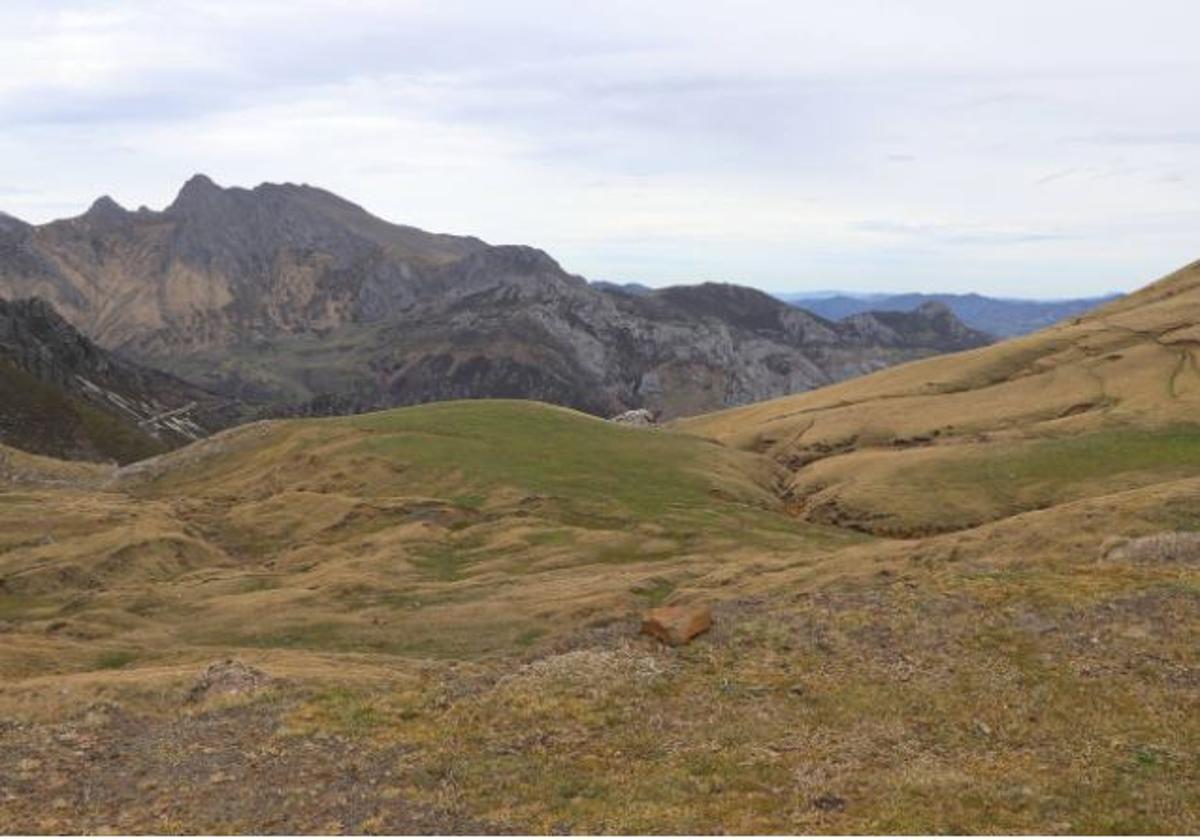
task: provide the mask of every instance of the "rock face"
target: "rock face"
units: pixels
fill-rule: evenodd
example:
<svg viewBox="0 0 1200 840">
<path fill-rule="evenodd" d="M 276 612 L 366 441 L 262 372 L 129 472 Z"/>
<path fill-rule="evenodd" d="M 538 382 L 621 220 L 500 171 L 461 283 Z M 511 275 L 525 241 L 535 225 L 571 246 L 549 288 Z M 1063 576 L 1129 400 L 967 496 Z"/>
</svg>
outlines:
<svg viewBox="0 0 1200 840">
<path fill-rule="evenodd" d="M 644 613 L 641 628 L 641 634 L 652 636 L 669 645 L 676 646 L 685 644 L 697 636 L 707 631 L 712 626 L 712 615 L 710 607 L 701 607 L 672 606 L 655 608 Z"/>
<path fill-rule="evenodd" d="M 669 418 L 805 390 L 894 363 L 987 343 L 987 336 L 967 329 L 944 309 L 858 315 L 844 322 L 830 322 L 751 289 L 715 284 L 652 291 L 589 285 L 534 247 L 490 245 L 472 237 L 439 235 L 385 222 L 346 200 L 310 186 L 265 184 L 253 189 L 223 189 L 204 176 L 195 176 L 164 211 L 128 211 L 104 197 L 79 217 L 35 227 L 0 216 L 0 298 L 41 296 L 97 343 L 225 394 L 302 415 L 341 412 L 455 398 L 512 397 L 540 399 L 607 416 L 641 406 Z"/>
<path fill-rule="evenodd" d="M 46 302 L 36 299 L 7 302 L 0 299 L 0 443 L 41 454 L 74 458 L 128 461 L 204 436 L 233 419 L 228 402 L 176 378 L 127 361 L 97 347 L 63 319 Z"/>
</svg>

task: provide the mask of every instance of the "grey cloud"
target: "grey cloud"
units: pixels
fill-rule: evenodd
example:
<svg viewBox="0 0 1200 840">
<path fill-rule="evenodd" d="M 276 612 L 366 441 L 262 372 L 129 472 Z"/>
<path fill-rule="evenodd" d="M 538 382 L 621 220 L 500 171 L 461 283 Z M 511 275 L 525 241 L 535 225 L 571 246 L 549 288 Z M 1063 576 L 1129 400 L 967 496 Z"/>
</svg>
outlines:
<svg viewBox="0 0 1200 840">
<path fill-rule="evenodd" d="M 705 268 L 765 285 L 814 271 L 823 283 L 869 275 L 881 289 L 987 258 L 979 282 L 1034 275 L 1033 261 L 1049 259 L 1070 283 L 1148 280 L 1159 259 L 1194 259 L 1192 229 L 1176 218 L 1154 227 L 1138 216 L 1164 206 L 1185 214 L 1200 207 L 1179 185 L 1200 176 L 1200 58 L 1193 45 L 1200 6 L 1147 0 L 1133 9 L 1074 0 L 997 4 L 920 0 L 903 6 L 852 0 L 837 4 L 637 2 L 335 2 L 328 0 L 152 3 L 14 2 L 0 5 L 0 48 L 8 62 L 0 86 L 0 183 L 37 183 L 45 195 L 2 194 L 8 207 L 37 216 L 70 199 L 81 209 L 100 191 L 149 205 L 174 192 L 180 174 L 217 165 L 228 182 L 267 176 L 325 184 L 400 220 L 573 249 L 584 273 L 635 275 L 650 282 Z M 446 135 L 456 138 L 451 152 L 420 156 L 413 149 L 439 149 Z M 96 64 L 113 75 L 78 71 Z"/>
<path fill-rule="evenodd" d="M 1016 245 L 1036 243 L 1069 241 L 1079 239 L 1080 235 L 1055 231 L 975 229 L 948 225 L 920 224 L 883 220 L 867 220 L 852 224 L 852 228 L 860 232 L 911 239 L 946 245 Z"/>
<path fill-rule="evenodd" d="M 1104 132 L 1067 138 L 1070 142 L 1122 146 L 1193 146 L 1200 145 L 1200 130 L 1195 131 L 1161 132 Z"/>
</svg>

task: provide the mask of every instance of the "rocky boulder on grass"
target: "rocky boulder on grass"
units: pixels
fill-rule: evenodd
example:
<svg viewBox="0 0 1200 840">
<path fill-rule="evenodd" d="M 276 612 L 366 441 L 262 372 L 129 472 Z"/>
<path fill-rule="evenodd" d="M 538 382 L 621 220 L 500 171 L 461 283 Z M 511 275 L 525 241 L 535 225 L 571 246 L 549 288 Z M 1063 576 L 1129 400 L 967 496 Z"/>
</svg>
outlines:
<svg viewBox="0 0 1200 840">
<path fill-rule="evenodd" d="M 697 636 L 707 631 L 712 626 L 712 613 L 709 607 L 670 606 L 652 609 L 644 613 L 641 628 L 641 634 L 652 636 L 669 645 L 676 646 L 685 644 Z"/>
<path fill-rule="evenodd" d="M 644 427 L 655 426 L 656 422 L 654 414 L 650 411 L 643 408 L 626 411 L 610 418 L 610 422 L 626 425 L 639 426 Z"/>
</svg>

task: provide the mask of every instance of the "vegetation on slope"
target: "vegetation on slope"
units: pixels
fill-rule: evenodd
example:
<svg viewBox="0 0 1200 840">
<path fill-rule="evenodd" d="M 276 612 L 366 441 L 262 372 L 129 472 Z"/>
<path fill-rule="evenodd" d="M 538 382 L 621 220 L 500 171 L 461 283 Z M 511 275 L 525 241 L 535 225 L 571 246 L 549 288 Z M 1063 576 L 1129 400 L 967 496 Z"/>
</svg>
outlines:
<svg viewBox="0 0 1200 840">
<path fill-rule="evenodd" d="M 39 381 L 0 357 L 0 401 L 4 402 L 0 421 L 0 438 L 10 445 L 29 452 L 63 458 L 80 458 L 90 460 L 107 460 L 126 463 L 161 453 L 167 448 L 162 442 L 139 430 L 133 423 L 125 422 L 52 385 Z"/>
<path fill-rule="evenodd" d="M 788 493 L 792 510 L 806 517 L 885 535 L 912 536 L 956 530 L 1059 503 L 1195 474 L 1200 438 L 1195 422 L 1200 402 L 1200 370 L 1194 357 L 1200 342 L 1200 266 L 1190 266 L 1159 283 L 1090 314 L 1032 336 L 965 353 L 910 364 L 822 390 L 679 422 L 679 428 L 764 454 L 792 472 Z"/>
<path fill-rule="evenodd" d="M 1098 363 L 1157 373 L 1177 351 L 1126 334 L 1117 341 L 1098 323 L 1082 334 L 1042 336 L 940 367 L 917 365 L 827 392 L 688 422 L 685 431 L 623 428 L 558 408 L 518 402 L 457 402 L 341 419 L 253 424 L 114 473 L 102 489 L 96 468 L 76 480 L 38 463 L 0 489 L 0 676 L 0 745 L 17 760 L 0 766 L 0 822 L 24 830 L 346 831 L 492 829 L 593 832 L 1196 832 L 1199 728 L 1192 712 L 1200 666 L 1200 560 L 1187 552 L 1112 551 L 1109 539 L 1200 529 L 1196 434 L 1180 411 L 1192 394 L 1187 377 L 1132 380 Z M 714 630 L 681 649 L 637 637 L 637 615 L 649 604 L 713 602 Z M 283 680 L 255 695 L 186 703 L 199 670 L 224 657 L 242 658 Z M 834 528 L 803 503 L 822 493 L 848 515 Z M 1102 393 L 1091 409 L 1068 411 L 1082 393 Z M 133 795 L 110 780 L 147 779 Z"/>
<path fill-rule="evenodd" d="M 47 596 L 68 611 L 59 617 L 92 638 L 109 637 L 124 650 L 270 648 L 373 651 L 389 654 L 480 656 L 549 634 L 554 628 L 610 620 L 756 552 L 804 559 L 859 539 L 818 525 L 795 529 L 769 488 L 770 473 L 756 458 L 687 436 L 621 427 L 563 409 L 520 402 L 471 402 L 428 406 L 343 419 L 255 424 L 121 471 L 106 492 L 23 489 L 0 508 L 8 548 L 0 557 L 0 574 L 9 597 Z M 75 652 L 66 632 L 38 666 L 69 670 L 87 667 L 92 643 Z M 14 676 L 29 667 L 0 662 Z"/>
</svg>

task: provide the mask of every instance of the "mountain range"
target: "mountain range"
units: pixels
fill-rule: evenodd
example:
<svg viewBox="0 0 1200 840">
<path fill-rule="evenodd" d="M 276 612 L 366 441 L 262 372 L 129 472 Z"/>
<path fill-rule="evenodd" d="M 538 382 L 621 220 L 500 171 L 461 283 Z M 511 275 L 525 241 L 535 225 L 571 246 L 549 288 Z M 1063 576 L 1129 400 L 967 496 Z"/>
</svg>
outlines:
<svg viewBox="0 0 1200 840">
<path fill-rule="evenodd" d="M 325 414 L 465 397 L 518 397 L 544 400 L 603 415 L 642 406 L 669 418 L 805 390 L 911 359 L 986 344 L 991 337 L 962 325 L 947 308 L 934 304 L 906 313 L 859 313 L 842 320 L 826 319 L 747 288 L 711 283 L 636 294 L 588 284 L 533 247 L 491 245 L 473 237 L 435 234 L 381 220 L 360 207 L 319 188 L 292 184 L 264 184 L 252 189 L 224 188 L 197 174 L 166 209 L 128 211 L 104 196 L 80 216 L 36 226 L 0 217 L 0 298 L 41 298 L 100 347 L 246 405 L 250 413 Z"/>
<path fill-rule="evenodd" d="M 911 311 L 933 301 L 946 306 L 967 326 L 999 337 L 1010 337 L 1030 333 L 1092 309 L 1121 296 L 1116 294 L 1085 298 L 1054 300 L 1014 299 L 998 298 L 975 294 L 935 294 L 915 293 L 893 294 L 855 294 L 836 292 L 780 294 L 778 298 L 826 318 L 836 320 L 872 310 Z"/>
<path fill-rule="evenodd" d="M 0 446 L 0 822 L 20 833 L 674 834 L 1195 834 L 1200 675 L 1200 262 L 1133 294 L 1034 334 L 896 366 L 815 390 L 642 428 L 528 400 L 447 401 L 343 417 L 275 419 L 241 425 L 127 466 L 59 461 Z M 761 329 L 759 298 L 719 289 L 724 325 Z M 714 298 L 704 290 L 649 296 L 693 324 Z M 644 631 L 667 620 L 704 633 L 665 641 Z"/>
</svg>

